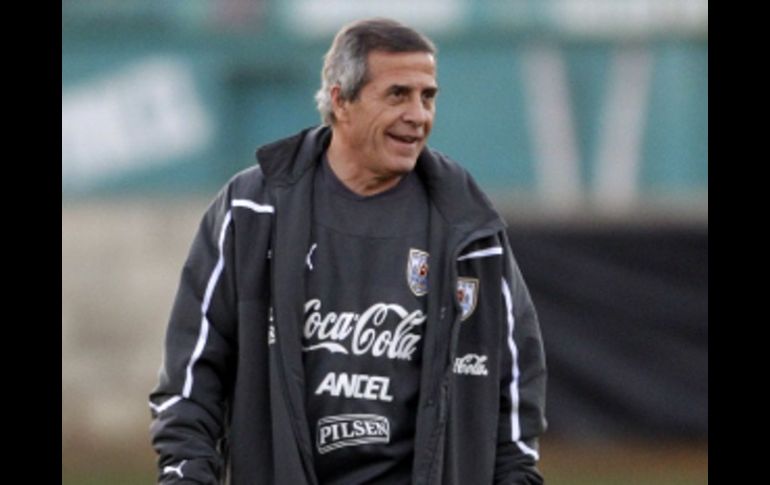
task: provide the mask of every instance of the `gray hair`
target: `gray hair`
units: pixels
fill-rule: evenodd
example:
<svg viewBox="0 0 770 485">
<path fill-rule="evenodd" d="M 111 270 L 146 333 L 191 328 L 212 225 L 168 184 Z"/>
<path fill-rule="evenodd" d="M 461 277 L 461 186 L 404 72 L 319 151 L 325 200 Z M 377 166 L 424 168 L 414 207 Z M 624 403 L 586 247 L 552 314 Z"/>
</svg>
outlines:
<svg viewBox="0 0 770 485">
<path fill-rule="evenodd" d="M 371 51 L 382 51 L 394 53 L 411 52 L 426 52 L 434 55 L 437 51 L 434 44 L 427 37 L 412 29 L 391 19 L 374 18 L 356 21 L 345 26 L 337 33 L 329 50 L 324 57 L 324 63 L 321 75 L 321 87 L 314 96 L 323 124 L 330 125 L 336 122 L 332 108 L 331 88 L 336 85 L 340 86 L 340 96 L 345 100 L 354 101 L 368 80 L 368 71 L 367 58 Z"/>
</svg>

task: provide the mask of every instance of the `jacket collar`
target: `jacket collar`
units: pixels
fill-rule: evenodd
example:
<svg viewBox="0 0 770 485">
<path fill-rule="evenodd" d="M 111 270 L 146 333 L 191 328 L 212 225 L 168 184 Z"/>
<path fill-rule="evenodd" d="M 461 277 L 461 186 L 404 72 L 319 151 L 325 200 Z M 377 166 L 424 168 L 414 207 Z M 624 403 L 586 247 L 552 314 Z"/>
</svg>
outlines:
<svg viewBox="0 0 770 485">
<path fill-rule="evenodd" d="M 494 226 L 502 229 L 506 225 L 494 209 L 491 203 L 465 169 L 436 150 L 425 147 L 418 158 L 415 170 L 424 182 L 430 198 L 445 222 L 462 232 L 470 232 L 483 227 Z M 318 126 L 306 129 L 293 136 L 260 147 L 257 151 L 256 156 L 268 185 L 280 186 L 293 185 L 309 170 L 315 166 L 331 140 L 331 129 L 327 126 Z"/>
<path fill-rule="evenodd" d="M 306 171 L 315 166 L 324 150 L 326 150 L 331 139 L 331 130 L 325 126 L 321 126 L 306 129 L 293 136 L 273 142 L 257 149 L 256 156 L 268 184 L 279 186 L 292 185 L 298 181 Z"/>
</svg>

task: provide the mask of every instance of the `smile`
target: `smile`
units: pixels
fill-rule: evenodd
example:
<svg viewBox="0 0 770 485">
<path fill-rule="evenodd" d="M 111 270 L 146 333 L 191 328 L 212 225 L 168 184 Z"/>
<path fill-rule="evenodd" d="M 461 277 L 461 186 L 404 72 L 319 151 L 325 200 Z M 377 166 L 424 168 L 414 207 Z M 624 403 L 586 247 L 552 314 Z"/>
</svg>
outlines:
<svg viewBox="0 0 770 485">
<path fill-rule="evenodd" d="M 388 136 L 394 139 L 399 142 L 407 144 L 412 144 L 417 142 L 421 140 L 421 138 L 419 137 L 412 136 L 398 135 L 390 133 L 388 133 Z"/>
</svg>

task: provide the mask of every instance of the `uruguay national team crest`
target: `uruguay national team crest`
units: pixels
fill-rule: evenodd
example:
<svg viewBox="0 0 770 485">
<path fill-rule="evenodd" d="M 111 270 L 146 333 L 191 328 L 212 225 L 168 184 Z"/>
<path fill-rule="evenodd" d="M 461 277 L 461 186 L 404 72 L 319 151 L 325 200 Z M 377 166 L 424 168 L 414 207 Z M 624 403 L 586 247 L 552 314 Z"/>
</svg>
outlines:
<svg viewBox="0 0 770 485">
<path fill-rule="evenodd" d="M 410 289 L 416 296 L 422 296 L 428 293 L 428 263 L 429 253 L 415 249 L 410 249 L 407 266 L 407 282 Z"/>
<path fill-rule="evenodd" d="M 477 304 L 479 284 L 479 279 L 471 278 L 459 277 L 457 285 L 457 298 L 461 308 L 461 320 L 465 320 L 472 314 L 475 309 Z"/>
</svg>

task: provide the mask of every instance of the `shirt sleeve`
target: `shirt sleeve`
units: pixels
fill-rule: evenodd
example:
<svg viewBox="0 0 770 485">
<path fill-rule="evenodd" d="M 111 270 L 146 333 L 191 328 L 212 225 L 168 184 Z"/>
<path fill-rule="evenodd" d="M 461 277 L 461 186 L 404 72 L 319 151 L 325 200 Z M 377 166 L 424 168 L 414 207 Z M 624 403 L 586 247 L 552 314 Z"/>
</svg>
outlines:
<svg viewBox="0 0 770 485">
<path fill-rule="evenodd" d="M 182 271 L 179 285 L 166 332 L 162 364 L 157 385 L 150 395 L 152 422 L 150 429 L 152 444 L 158 455 L 158 482 L 163 485 L 178 484 L 217 484 L 223 468 L 222 443 L 226 406 L 234 349 L 233 338 L 236 321 L 235 287 L 232 269 L 232 230 L 230 206 L 225 188 L 209 207 L 200 224 Z"/>
<path fill-rule="evenodd" d="M 503 233 L 504 263 L 501 291 L 505 338 L 501 339 L 500 402 L 497 449 L 494 484 L 542 484 L 543 479 L 537 467 L 539 458 L 538 439 L 547 427 L 545 416 L 546 368 L 544 348 L 537 314 L 525 282 L 513 256 L 507 236 Z"/>
</svg>

